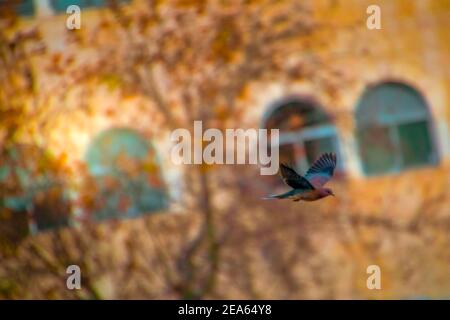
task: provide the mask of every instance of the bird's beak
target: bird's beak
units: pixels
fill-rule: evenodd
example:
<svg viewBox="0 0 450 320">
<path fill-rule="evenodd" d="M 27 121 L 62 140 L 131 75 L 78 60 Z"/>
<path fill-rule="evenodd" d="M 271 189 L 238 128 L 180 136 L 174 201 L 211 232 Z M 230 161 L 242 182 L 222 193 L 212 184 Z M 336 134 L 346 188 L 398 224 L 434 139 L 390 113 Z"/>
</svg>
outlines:
<svg viewBox="0 0 450 320">
<path fill-rule="evenodd" d="M 335 197 L 335 194 L 333 193 L 330 194 L 334 197 Z"/>
</svg>

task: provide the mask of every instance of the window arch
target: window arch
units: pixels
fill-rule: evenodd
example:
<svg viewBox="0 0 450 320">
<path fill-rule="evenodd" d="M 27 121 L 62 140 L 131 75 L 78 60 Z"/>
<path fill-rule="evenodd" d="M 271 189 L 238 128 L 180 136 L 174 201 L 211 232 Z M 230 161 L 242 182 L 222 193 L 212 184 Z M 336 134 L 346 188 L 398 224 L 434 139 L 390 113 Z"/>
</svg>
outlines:
<svg viewBox="0 0 450 320">
<path fill-rule="evenodd" d="M 158 161 L 155 150 L 141 135 L 133 130 L 124 128 L 116 128 L 104 131 L 94 138 L 86 153 L 86 159 L 89 173 L 94 180 L 96 191 L 93 212 L 94 217 L 99 220 L 110 218 L 134 217 L 144 213 L 150 213 L 167 208 L 168 201 L 160 173 Z"/>
<path fill-rule="evenodd" d="M 64 182 L 62 178 L 59 174 L 58 161 L 52 156 L 48 150 L 44 150 L 34 145 L 18 144 L 5 149 L 0 158 L 0 192 L 3 196 L 0 202 L 2 207 L 11 212 L 15 219 L 22 215 L 22 226 L 27 225 L 26 229 L 30 227 L 32 232 L 46 230 L 61 227 L 68 226 L 70 218 L 70 205 Z"/>
<path fill-rule="evenodd" d="M 323 109 L 310 99 L 290 98 L 282 102 L 277 104 L 273 110 L 264 121 L 266 129 L 280 129 L 280 144 L 279 149 L 280 163 L 286 163 L 294 166 L 301 172 L 305 172 L 320 155 L 325 152 L 334 152 L 339 155 L 337 131 L 330 118 L 323 110 Z M 337 165 L 342 168 L 342 161 Z"/>
<path fill-rule="evenodd" d="M 396 82 L 386 82 L 368 89 L 364 92 L 357 105 L 356 114 L 357 139 L 362 166 L 365 174 L 370 175 L 397 172 L 408 168 L 437 163 L 437 154 L 432 140 L 431 117 L 425 101 L 419 92 L 407 85 Z"/>
</svg>

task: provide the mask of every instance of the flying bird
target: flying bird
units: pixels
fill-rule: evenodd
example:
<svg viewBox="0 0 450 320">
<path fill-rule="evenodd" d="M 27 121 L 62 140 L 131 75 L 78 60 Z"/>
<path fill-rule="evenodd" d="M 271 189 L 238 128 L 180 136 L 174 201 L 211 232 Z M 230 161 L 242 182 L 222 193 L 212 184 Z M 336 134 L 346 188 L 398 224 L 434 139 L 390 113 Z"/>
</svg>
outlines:
<svg viewBox="0 0 450 320">
<path fill-rule="evenodd" d="M 330 180 L 333 175 L 337 160 L 335 153 L 324 153 L 317 159 L 309 169 L 304 177 L 298 174 L 295 170 L 284 164 L 280 164 L 280 172 L 284 182 L 293 189 L 285 193 L 276 195 L 271 195 L 263 199 L 291 199 L 294 201 L 298 201 L 302 200 L 307 201 L 315 201 L 331 195 L 334 196 L 333 191 L 329 188 L 323 186 Z"/>
</svg>

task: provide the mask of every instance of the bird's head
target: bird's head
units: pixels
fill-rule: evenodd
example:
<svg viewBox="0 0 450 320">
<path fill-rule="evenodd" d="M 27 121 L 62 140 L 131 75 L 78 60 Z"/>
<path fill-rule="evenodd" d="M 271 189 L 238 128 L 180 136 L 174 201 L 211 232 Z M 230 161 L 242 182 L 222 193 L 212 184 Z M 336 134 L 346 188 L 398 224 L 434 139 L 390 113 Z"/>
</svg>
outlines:
<svg viewBox="0 0 450 320">
<path fill-rule="evenodd" d="M 322 193 L 324 197 L 328 196 L 332 195 L 330 196 L 335 196 L 335 195 L 331 189 L 329 188 L 323 188 L 323 189 Z"/>
</svg>

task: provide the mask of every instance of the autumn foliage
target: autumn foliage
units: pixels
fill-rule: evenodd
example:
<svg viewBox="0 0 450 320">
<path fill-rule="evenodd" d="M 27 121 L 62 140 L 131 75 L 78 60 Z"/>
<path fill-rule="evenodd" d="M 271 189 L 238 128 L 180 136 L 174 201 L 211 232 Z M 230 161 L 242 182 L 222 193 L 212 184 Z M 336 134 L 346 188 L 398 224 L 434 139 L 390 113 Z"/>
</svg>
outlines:
<svg viewBox="0 0 450 320">
<path fill-rule="evenodd" d="M 401 175 L 358 180 L 340 172 L 332 184 L 338 198 L 316 204 L 261 201 L 261 196 L 283 188 L 277 177 L 263 177 L 256 166 L 183 166 L 171 181 L 166 170 L 172 165 L 167 154 L 167 136 L 176 128 L 192 129 L 193 120 L 202 120 L 204 128 L 258 127 L 262 123 L 252 115 L 267 84 L 276 83 L 281 86 L 306 82 L 330 102 L 327 121 L 340 123 L 346 134 L 352 131 L 352 118 L 347 115 L 342 116 L 338 103 L 355 80 L 346 66 L 339 68 L 331 36 L 337 32 L 337 26 L 320 17 L 310 1 L 256 0 L 218 1 L 154 0 L 123 4 L 109 0 L 107 8 L 84 11 L 81 30 L 66 30 L 64 14 L 35 25 L 22 20 L 11 11 L 2 10 L 0 24 L 0 298 L 67 298 L 90 299 L 125 298 L 242 298 L 265 299 L 318 298 L 404 298 L 412 295 L 443 296 L 449 293 L 448 257 L 448 170 L 446 166 L 409 171 Z M 368 292 L 365 285 L 366 266 L 378 263 L 386 273 L 383 292 Z M 78 264 L 83 272 L 82 290 L 70 291 L 65 288 L 65 268 L 71 264 Z M 305 119 L 295 115 L 284 122 L 287 130 L 302 128 Z M 347 18 L 341 23 L 347 32 L 359 20 Z M 271 126 L 281 122 L 275 119 Z"/>
</svg>

